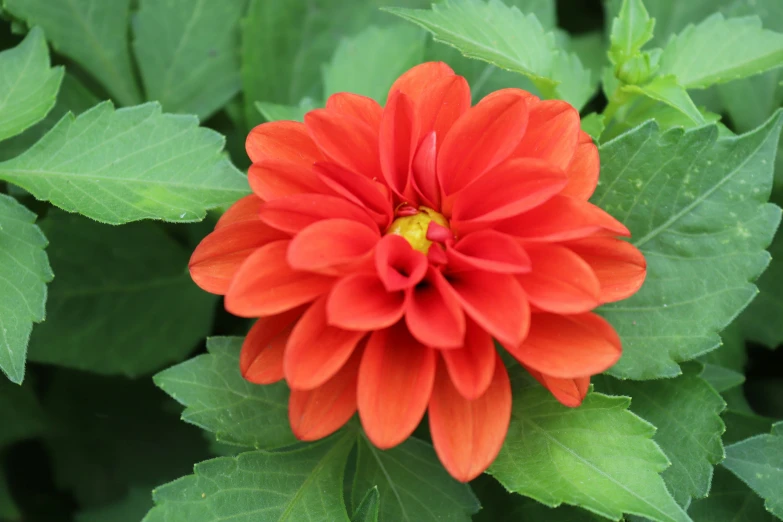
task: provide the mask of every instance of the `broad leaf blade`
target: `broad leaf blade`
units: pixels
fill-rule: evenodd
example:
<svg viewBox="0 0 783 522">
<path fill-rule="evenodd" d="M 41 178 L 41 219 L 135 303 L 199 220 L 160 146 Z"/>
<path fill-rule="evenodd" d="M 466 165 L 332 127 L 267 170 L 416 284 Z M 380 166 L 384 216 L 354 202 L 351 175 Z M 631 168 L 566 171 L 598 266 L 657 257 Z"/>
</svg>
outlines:
<svg viewBox="0 0 783 522">
<path fill-rule="evenodd" d="M 49 55 L 42 31 L 36 26 L 18 46 L 0 53 L 0 141 L 18 134 L 44 118 L 54 105 L 63 75 L 63 67 L 50 68 Z"/>
<path fill-rule="evenodd" d="M 131 0 L 74 0 L 62 1 L 40 0 L 4 0 L 4 8 L 14 16 L 26 21 L 30 25 L 37 25 L 42 28 L 55 49 L 80 64 L 98 80 L 121 105 L 131 105 L 139 103 L 141 98 L 133 73 L 127 39 Z"/>
<path fill-rule="evenodd" d="M 623 341 L 623 356 L 609 373 L 624 378 L 644 379 L 676 376 L 681 372 L 677 362 L 691 359 L 720 345 L 719 333 L 755 296 L 757 290 L 751 282 L 763 271 L 770 258 L 764 249 L 769 245 L 780 218 L 780 210 L 767 202 L 772 180 L 772 166 L 781 125 L 780 113 L 761 128 L 747 135 L 717 139 L 718 131 L 714 126 L 685 131 L 675 129 L 661 134 L 653 123 L 646 124 L 602 146 L 602 179 L 592 201 L 622 221 L 632 232 L 631 240 L 645 255 L 648 265 L 647 278 L 641 290 L 628 300 L 603 307 L 601 312 L 615 326 Z"/>
<path fill-rule="evenodd" d="M 692 100 L 685 89 L 676 83 L 676 79 L 672 76 L 658 76 L 648 83 L 641 85 L 629 85 L 623 88 L 627 91 L 640 94 L 665 104 L 679 111 L 692 122 L 689 126 L 702 125 L 705 123 L 705 119 Z"/>
<path fill-rule="evenodd" d="M 369 490 L 357 507 L 354 514 L 351 519 L 351 522 L 378 522 L 380 501 L 380 494 L 377 487 L 374 487 Z"/>
<path fill-rule="evenodd" d="M 53 274 L 45 250 L 47 240 L 35 224 L 36 215 L 28 210 L 11 197 L 0 194 L 0 367 L 10 380 L 18 384 L 22 382 L 25 371 L 25 358 L 33 322 L 41 322 L 44 318 L 47 292 L 46 283 L 52 280 Z"/>
<path fill-rule="evenodd" d="M 734 476 L 727 470 L 719 466 L 715 470 L 715 474 L 710 493 L 707 498 L 694 501 L 687 511 L 695 522 L 774 522 L 778 520 L 766 511 L 762 500 L 745 484 Z"/>
<path fill-rule="evenodd" d="M 207 340 L 208 354 L 201 355 L 157 374 L 154 379 L 158 386 L 186 407 L 182 415 L 183 420 L 215 433 L 218 440 L 235 445 L 270 449 L 294 444 L 296 440 L 289 427 L 287 411 L 288 390 L 284 383 L 261 386 L 246 381 L 240 374 L 238 361 L 242 338 L 232 337 L 218 337 Z"/>
<path fill-rule="evenodd" d="M 208 209 L 230 204 L 247 193 L 247 180 L 236 170 L 222 153 L 224 138 L 215 132 L 198 126 L 195 117 L 161 114 L 159 105 L 152 103 L 116 111 L 107 101 L 76 118 L 67 115 L 40 141 L 23 155 L 0 164 L 0 177 L 24 188 L 40 199 L 47 200 L 69 212 L 77 212 L 104 223 L 119 224 L 144 219 L 158 219 L 180 222 L 189 222 L 201 220 Z"/>
</svg>

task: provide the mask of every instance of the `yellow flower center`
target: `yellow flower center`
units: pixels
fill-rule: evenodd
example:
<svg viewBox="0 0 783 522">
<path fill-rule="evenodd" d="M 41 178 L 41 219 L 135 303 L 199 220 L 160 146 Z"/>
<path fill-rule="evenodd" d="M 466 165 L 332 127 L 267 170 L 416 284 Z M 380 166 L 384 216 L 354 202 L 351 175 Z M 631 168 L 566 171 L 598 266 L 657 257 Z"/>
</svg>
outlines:
<svg viewBox="0 0 783 522">
<path fill-rule="evenodd" d="M 427 233 L 430 222 L 434 221 L 444 227 L 448 227 L 448 221 L 444 216 L 430 208 L 422 206 L 416 214 L 403 216 L 394 220 L 386 233 L 400 235 L 408 241 L 412 248 L 425 254 L 427 254 L 432 243 L 427 237 Z"/>
</svg>

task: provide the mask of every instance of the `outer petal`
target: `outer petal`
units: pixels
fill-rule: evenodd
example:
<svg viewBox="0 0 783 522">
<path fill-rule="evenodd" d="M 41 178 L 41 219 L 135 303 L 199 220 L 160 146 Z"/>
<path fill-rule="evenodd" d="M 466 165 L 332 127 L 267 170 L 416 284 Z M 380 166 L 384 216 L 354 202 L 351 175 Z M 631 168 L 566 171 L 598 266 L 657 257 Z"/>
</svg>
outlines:
<svg viewBox="0 0 783 522">
<path fill-rule="evenodd" d="M 590 377 L 581 377 L 570 379 L 565 379 L 553 377 L 543 374 L 525 366 L 526 370 L 540 383 L 549 390 L 556 399 L 564 405 L 568 407 L 575 407 L 579 406 L 589 390 Z"/>
<path fill-rule="evenodd" d="M 277 121 L 262 124 L 251 130 L 246 141 L 246 148 L 248 155 L 253 163 L 257 163 L 268 160 L 290 163 L 306 167 L 324 158 L 309 135 L 304 123 L 289 121 Z"/>
<path fill-rule="evenodd" d="M 511 388 L 507 372 L 501 360 L 495 354 L 496 360 L 494 375 L 490 386 L 482 396 L 474 400 L 468 400 L 460 395 L 441 366 L 439 370 L 429 407 L 430 430 L 434 446 L 439 458 L 451 475 L 463 482 L 468 482 L 483 472 L 494 460 L 501 448 L 509 426 L 511 414 Z"/>
<path fill-rule="evenodd" d="M 572 106 L 566 102 L 558 100 L 546 100 L 531 105 L 530 110 L 528 128 L 524 136 L 511 157 L 520 157 L 537 158 L 563 170 L 569 165 L 577 147 L 580 131 L 580 120 L 578 111 Z"/>
<path fill-rule="evenodd" d="M 435 81 L 423 91 L 416 106 L 416 111 L 420 122 L 421 134 L 424 135 L 434 130 L 439 142 L 443 139 L 456 121 L 471 107 L 471 98 L 470 87 L 463 76 L 453 75 L 443 77 Z"/>
<path fill-rule="evenodd" d="M 378 157 L 378 129 L 373 129 L 365 122 L 356 118 L 325 109 L 317 109 L 305 114 L 305 124 L 313 140 L 325 156 L 335 163 L 351 171 L 359 173 L 371 179 L 380 177 L 381 173 Z"/>
<path fill-rule="evenodd" d="M 413 157 L 419 140 L 419 133 L 415 121 L 414 105 L 406 95 L 399 91 L 394 91 L 390 95 L 383 113 L 380 131 L 380 154 L 381 170 L 388 186 L 399 196 L 404 199 L 412 200 L 415 196 L 409 185 L 409 179 Z"/>
<path fill-rule="evenodd" d="M 454 72 L 445 62 L 426 62 L 412 68 L 399 77 L 390 88 L 389 95 L 395 91 L 400 91 L 407 95 L 412 100 L 417 103 L 423 93 L 431 87 L 436 82 L 442 79 L 454 76 Z"/>
<path fill-rule="evenodd" d="M 327 186 L 319 179 L 312 164 L 295 163 L 286 161 L 264 160 L 264 161 L 251 165 L 248 172 L 248 181 L 252 190 L 257 196 L 266 201 L 270 201 L 295 194 L 310 193 L 318 193 L 327 194 L 331 193 Z"/>
<path fill-rule="evenodd" d="M 255 251 L 242 265 L 234 277 L 225 298 L 225 307 L 230 313 L 243 317 L 263 317 L 277 314 L 309 302 L 328 291 L 334 281 L 332 277 L 293 270 L 286 261 L 286 255 L 290 241 L 274 241 Z"/>
<path fill-rule="evenodd" d="M 369 331 L 385 328 L 394 324 L 402 318 L 405 302 L 405 295 L 403 291 L 388 292 L 376 274 L 355 274 L 346 277 L 337 282 L 330 293 L 327 304 L 327 319 L 329 324 L 346 330 Z"/>
<path fill-rule="evenodd" d="M 241 349 L 239 361 L 241 373 L 245 379 L 256 384 L 270 384 L 283 379 L 283 353 L 290 333 L 296 321 L 301 315 L 303 311 L 301 307 L 278 315 L 257 320 L 246 336 Z"/>
<path fill-rule="evenodd" d="M 569 180 L 567 186 L 563 189 L 562 194 L 586 201 L 591 197 L 597 186 L 600 168 L 599 151 L 588 134 L 581 132 L 578 146 L 572 159 L 566 170 Z"/>
<path fill-rule="evenodd" d="M 646 260 L 640 251 L 628 242 L 613 238 L 587 238 L 565 245 L 588 263 L 600 282 L 600 301 L 604 303 L 618 301 L 629 297 L 638 291 L 646 278 Z"/>
<path fill-rule="evenodd" d="M 517 349 L 505 344 L 506 349 L 524 365 L 549 376 L 566 379 L 572 379 L 597 374 L 611 367 L 621 356 L 621 345 L 619 337 L 609 323 L 598 315 L 591 313 L 565 316 L 543 313 L 533 315 L 529 334 L 524 343 Z"/>
<path fill-rule="evenodd" d="M 420 252 L 413 249 L 408 241 L 397 235 L 391 234 L 383 237 L 376 246 L 375 253 L 375 265 L 380 279 L 389 292 L 411 288 L 420 282 L 426 274 L 428 265 L 426 257 Z"/>
<path fill-rule="evenodd" d="M 494 227 L 498 230 L 532 241 L 545 241 L 549 242 L 579 239 L 596 234 L 609 235 L 630 236 L 628 229 L 613 217 L 598 207 L 590 203 L 566 196 L 557 195 L 545 203 L 521 215 L 505 220 Z"/>
<path fill-rule="evenodd" d="M 450 380 L 459 393 L 467 400 L 472 400 L 476 399 L 485 393 L 491 382 L 494 373 L 497 356 L 492 337 L 472 321 L 468 321 L 465 338 L 464 346 L 458 349 L 441 351 Z"/>
<path fill-rule="evenodd" d="M 289 400 L 289 421 L 293 432 L 298 439 L 308 441 L 317 440 L 327 436 L 336 431 L 346 423 L 356 411 L 357 407 L 356 401 L 358 370 L 362 351 L 358 348 L 341 369 L 330 379 L 322 385 L 311 390 L 292 390 Z"/>
<path fill-rule="evenodd" d="M 235 223 L 247 221 L 256 221 L 260 219 L 259 210 L 265 202 L 253 193 L 240 199 L 228 208 L 218 220 L 215 227 L 217 229 Z"/>
<path fill-rule="evenodd" d="M 329 219 L 345 219 L 360 223 L 371 229 L 377 228 L 375 223 L 366 210 L 351 202 L 340 197 L 321 194 L 297 194 L 290 196 L 284 197 L 267 202 L 259 211 L 261 219 L 270 226 L 293 235 L 316 222 Z"/>
<path fill-rule="evenodd" d="M 364 333 L 344 330 L 331 326 L 327 323 L 326 304 L 326 297 L 322 297 L 311 305 L 294 327 L 288 339 L 284 356 L 284 372 L 287 383 L 293 389 L 311 390 L 322 385 L 340 370 L 353 352 Z"/>
<path fill-rule="evenodd" d="M 330 272 L 334 269 L 359 261 L 363 257 L 369 254 L 380 238 L 378 231 L 363 224 L 345 219 L 330 219 L 317 222 L 300 231 L 291 242 L 288 249 L 287 258 L 289 264 L 293 269 L 315 272 L 323 271 Z"/>
<path fill-rule="evenodd" d="M 428 346 L 445 349 L 462 347 L 464 342 L 466 323 L 464 314 L 457 299 L 440 272 L 436 269 L 430 268 L 426 279 L 410 290 L 406 306 L 406 323 L 412 335 L 421 343 Z"/>
<path fill-rule="evenodd" d="M 361 120 L 373 129 L 379 129 L 383 108 L 376 101 L 368 97 L 351 93 L 342 92 L 331 95 L 326 102 L 326 109 L 335 112 Z"/>
<path fill-rule="evenodd" d="M 600 303 L 600 282 L 588 263 L 567 248 L 553 244 L 529 244 L 526 249 L 532 260 L 532 271 L 517 276 L 531 303 L 540 309 L 551 312 L 565 314 L 584 313 L 597 307 Z"/>
<path fill-rule="evenodd" d="M 332 164 L 317 164 L 316 168 L 320 179 L 332 191 L 366 210 L 380 227 L 385 229 L 391 221 L 393 213 L 390 195 L 387 188 L 378 182 Z"/>
<path fill-rule="evenodd" d="M 478 271 L 466 271 L 448 275 L 448 279 L 466 313 L 480 326 L 504 345 L 518 346 L 526 337 L 530 322 L 530 311 L 527 299 L 515 277 L 509 274 L 497 274 Z"/>
<path fill-rule="evenodd" d="M 358 382 L 358 409 L 362 424 L 370 441 L 379 449 L 388 449 L 402 442 L 412 433 L 423 417 L 431 394 L 435 375 L 436 361 L 435 351 L 422 345 L 411 336 L 402 322 L 388 329 L 374 332 L 369 339 L 360 367 Z"/>
<path fill-rule="evenodd" d="M 531 271 L 531 260 L 527 253 L 517 240 L 511 236 L 497 231 L 487 229 L 471 233 L 458 241 L 453 248 L 449 248 L 448 253 L 450 263 L 457 268 L 466 270 L 475 269 L 499 273 L 523 273 Z"/>
</svg>

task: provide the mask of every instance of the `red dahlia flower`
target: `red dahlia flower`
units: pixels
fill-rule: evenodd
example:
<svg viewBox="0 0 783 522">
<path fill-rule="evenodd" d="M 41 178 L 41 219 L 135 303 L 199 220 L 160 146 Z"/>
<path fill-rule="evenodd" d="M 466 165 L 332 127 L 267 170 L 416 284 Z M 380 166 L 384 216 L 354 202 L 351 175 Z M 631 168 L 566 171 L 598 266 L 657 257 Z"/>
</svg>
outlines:
<svg viewBox="0 0 783 522">
<path fill-rule="evenodd" d="M 646 274 L 645 260 L 636 248 L 616 236 L 629 236 L 627 228 L 588 200 L 597 184 L 599 169 L 598 149 L 580 128 L 579 112 L 563 101 L 543 101 L 522 90 L 506 89 L 491 94 L 472 107 L 468 83 L 443 63 L 425 63 L 403 74 L 392 87 L 385 107 L 366 97 L 341 92 L 330 97 L 325 108 L 308 112 L 303 123 L 283 121 L 261 124 L 247 138 L 252 193 L 232 206 L 194 252 L 189 266 L 193 278 L 204 290 L 225 296 L 226 310 L 238 316 L 259 318 L 245 339 L 240 358 L 241 373 L 251 382 L 265 384 L 285 379 L 291 390 L 289 416 L 293 432 L 302 440 L 320 439 L 341 427 L 357 410 L 368 438 L 382 450 L 404 442 L 427 413 L 434 446 L 446 469 L 458 480 L 470 481 L 490 465 L 502 445 L 510 421 L 511 391 L 507 371 L 494 346 L 495 339 L 565 406 L 578 406 L 587 392 L 590 376 L 605 370 L 620 358 L 621 342 L 609 322 L 590 311 L 601 304 L 627 298 L 640 287 Z"/>
</svg>

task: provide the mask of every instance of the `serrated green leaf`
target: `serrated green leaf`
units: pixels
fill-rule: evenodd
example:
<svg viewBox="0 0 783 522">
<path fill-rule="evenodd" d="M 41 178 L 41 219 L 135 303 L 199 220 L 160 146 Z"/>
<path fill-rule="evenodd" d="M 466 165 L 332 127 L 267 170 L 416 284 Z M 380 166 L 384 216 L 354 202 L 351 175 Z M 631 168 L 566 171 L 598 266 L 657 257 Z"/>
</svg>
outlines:
<svg viewBox="0 0 783 522">
<path fill-rule="evenodd" d="M 765 500 L 765 508 L 779 518 L 783 518 L 783 437 L 778 427 L 773 426 L 773 434 L 760 435 L 738 442 L 726 447 L 726 458 L 722 464 L 744 482 Z"/>
<path fill-rule="evenodd" d="M 49 54 L 42 31 L 36 26 L 17 47 L 0 52 L 0 141 L 18 134 L 44 118 L 54 105 L 63 75 L 64 69 L 60 67 L 50 68 Z"/>
<path fill-rule="evenodd" d="M 30 26 L 37 25 L 43 28 L 47 38 L 56 50 L 80 64 L 122 105 L 133 105 L 142 101 L 133 72 L 127 38 L 131 0 L 70 0 L 66 1 L 36 0 L 4 0 L 4 8 L 12 15 L 25 21 Z"/>
<path fill-rule="evenodd" d="M 421 26 L 432 33 L 435 39 L 456 48 L 466 56 L 486 61 L 496 66 L 528 76 L 546 97 L 556 97 L 567 101 L 578 108 L 582 107 L 591 96 L 593 91 L 589 74 L 576 55 L 566 53 L 558 47 L 554 33 L 547 33 L 534 15 L 524 15 L 515 7 L 509 7 L 498 0 L 491 0 L 487 3 L 481 0 L 445 0 L 441 3 L 433 5 L 431 10 L 418 10 L 395 8 L 385 8 L 390 12 Z"/>
<path fill-rule="evenodd" d="M 658 521 L 690 521 L 688 517 L 669 494 L 659 473 L 668 467 L 669 461 L 652 439 L 656 428 L 627 410 L 631 400 L 624 397 L 613 397 L 590 392 L 579 408 L 570 409 L 562 405 L 545 389 L 530 377 L 519 371 L 512 376 L 513 402 L 511 424 L 503 447 L 488 472 L 510 491 L 530 497 L 550 507 L 566 504 L 575 505 L 617 521 L 624 513 L 640 515 Z"/>
<path fill-rule="evenodd" d="M 415 65 L 423 61 L 425 42 L 425 33 L 410 25 L 397 24 L 382 28 L 371 26 L 356 35 L 342 39 L 329 63 L 325 65 L 323 71 L 325 98 L 337 92 L 350 92 L 370 97 L 384 105 L 388 91 L 394 81 L 403 73 Z"/>
<path fill-rule="evenodd" d="M 378 522 L 379 516 L 380 498 L 380 494 L 377 487 L 374 487 L 368 491 L 356 509 L 351 519 L 351 522 Z"/>
<path fill-rule="evenodd" d="M 46 283 L 52 280 L 53 274 L 44 249 L 47 245 L 47 241 L 40 229 L 34 224 L 37 216 L 11 197 L 0 194 L 0 313 L 0 369 L 15 383 L 20 384 L 24 378 L 27 347 L 33 323 L 41 322 L 45 316 L 45 307 L 47 292 Z"/>
<path fill-rule="evenodd" d="M 380 494 L 379 522 L 417 522 L 427 520 L 436 520 L 446 522 L 468 522 L 480 507 L 469 486 L 458 482 L 448 475 L 430 445 L 418 439 L 410 438 L 398 446 L 386 451 L 379 450 L 363 437 L 359 437 L 357 464 L 354 478 L 352 504 L 357 507 L 368 488 L 377 487 Z"/>
<path fill-rule="evenodd" d="M 264 117 L 266 121 L 275 121 L 286 120 L 303 122 L 306 113 L 323 105 L 314 101 L 310 98 L 306 98 L 301 100 L 298 106 L 292 106 L 263 102 L 257 102 L 256 107 L 259 113 Z"/>
<path fill-rule="evenodd" d="M 685 370 L 685 374 L 673 379 L 662 379 L 647 381 L 622 381 L 607 377 L 600 378 L 596 383 L 597 388 L 608 393 L 632 397 L 631 411 L 649 422 L 657 428 L 654 438 L 671 462 L 671 466 L 662 472 L 662 476 L 674 498 L 681 506 L 687 506 L 692 498 L 702 498 L 707 495 L 711 483 L 713 466 L 723 459 L 724 453 L 721 436 L 726 429 L 719 415 L 726 406 L 719 394 L 704 380 L 698 376 L 699 365 L 694 364 Z"/>
<path fill-rule="evenodd" d="M 751 411 L 749 407 L 745 410 L 744 405 L 740 405 L 737 396 L 742 394 L 741 388 L 734 388 L 730 392 L 723 394 L 728 404 L 728 409 L 723 414 L 723 418 L 727 428 L 722 440 L 726 446 L 760 434 L 769 433 L 772 428 L 773 420 L 763 416 L 758 415 Z"/>
<path fill-rule="evenodd" d="M 208 354 L 201 355 L 157 374 L 153 379 L 158 386 L 186 407 L 182 415 L 183 420 L 215 433 L 218 440 L 230 444 L 268 449 L 286 446 L 297 442 L 289 427 L 287 411 L 288 390 L 284 383 L 261 386 L 246 381 L 240 374 L 238 360 L 243 339 L 236 337 L 216 337 L 207 340 Z"/>
<path fill-rule="evenodd" d="M 722 343 L 720 347 L 699 357 L 699 361 L 705 364 L 717 366 L 743 374 L 747 363 L 747 353 L 745 347 L 745 340 L 741 329 L 735 320 L 721 333 Z"/>
<path fill-rule="evenodd" d="M 239 38 L 239 21 L 247 6 L 247 0 L 223 0 L 218 2 L 207 0 L 142 0 L 134 21 L 134 49 L 148 99 L 160 102 L 166 112 L 196 114 L 203 122 L 238 93 L 240 88 L 240 67 L 237 49 Z"/>
<path fill-rule="evenodd" d="M 691 120 L 693 125 L 704 125 L 705 119 L 692 100 L 685 89 L 677 83 L 676 79 L 672 76 L 658 76 L 648 83 L 641 85 L 628 85 L 622 88 L 628 92 L 637 93 L 663 103 L 675 109 Z"/>
<path fill-rule="evenodd" d="M 738 386 L 745 382 L 745 375 L 739 372 L 713 364 L 705 363 L 699 376 L 708 383 L 716 391 L 720 393 Z"/>
<path fill-rule="evenodd" d="M 772 181 L 772 165 L 781 126 L 781 113 L 762 127 L 744 136 L 718 138 L 718 128 L 712 126 L 686 131 L 675 129 L 661 134 L 653 121 L 601 146 L 602 179 L 592 201 L 615 216 L 631 230 L 633 243 L 644 253 L 648 264 L 645 284 L 635 296 L 622 302 L 602 307 L 601 312 L 615 326 L 623 341 L 623 356 L 609 373 L 622 378 L 645 379 L 676 376 L 681 372 L 677 362 L 688 360 L 716 348 L 721 343 L 718 333 L 743 309 L 757 292 L 751 281 L 759 276 L 769 261 L 769 254 L 764 250 L 771 240 L 780 218 L 780 209 L 767 203 Z"/>
<path fill-rule="evenodd" d="M 617 17 L 613 20 L 611 28 L 611 46 L 609 52 L 610 59 L 618 66 L 638 54 L 643 46 L 652 38 L 656 20 L 650 18 L 642 0 L 624 0 Z"/>
<path fill-rule="evenodd" d="M 182 360 L 210 332 L 216 299 L 193 285 L 186 268 L 190 252 L 172 239 L 158 225 L 151 223 L 135 223 L 119 228 L 101 224 L 75 215 L 53 210 L 40 225 L 50 241 L 49 254 L 56 278 L 50 285 L 46 321 L 32 333 L 29 350 L 29 360 L 105 374 L 121 374 L 132 377 L 152 372 L 171 362 Z"/>
<path fill-rule="evenodd" d="M 225 139 L 214 131 L 198 127 L 195 116 L 161 114 L 159 105 L 152 103 L 130 108 L 116 110 L 106 101 L 76 118 L 67 115 L 38 143 L 21 156 L 0 164 L 0 178 L 19 185 L 40 199 L 47 200 L 69 212 L 77 212 L 104 223 L 117 224 L 144 219 L 159 219 L 178 222 L 193 222 L 204 218 L 207 209 L 229 205 L 248 192 L 246 178 L 234 168 L 221 151 Z"/>
<path fill-rule="evenodd" d="M 308 445 L 296 451 L 270 453 L 263 451 L 247 452 L 234 457 L 224 457 L 196 464 L 193 474 L 156 489 L 153 494 L 156 505 L 142 522 L 216 522 L 230 519 L 237 522 L 334 522 L 349 521 L 343 501 L 342 488 L 345 463 L 354 441 L 352 434 L 344 433 L 321 442 Z"/>
<path fill-rule="evenodd" d="M 777 520 L 764 509 L 763 501 L 741 481 L 735 477 L 728 471 L 719 466 L 715 469 L 715 473 L 709 497 L 694 501 L 687 511 L 695 522 L 773 522 Z"/>
<path fill-rule="evenodd" d="M 743 333 L 749 340 L 760 343 L 770 348 L 775 348 L 783 343 L 783 293 L 783 234 L 778 233 L 769 248 L 772 259 L 769 267 L 761 276 L 757 282 L 759 293 L 740 317 L 739 320 Z"/>
<path fill-rule="evenodd" d="M 754 75 L 783 65 L 783 34 L 762 29 L 760 19 L 753 17 L 725 19 L 721 14 L 716 13 L 697 25 L 688 27 L 669 42 L 665 48 L 661 57 L 660 75 L 675 75 L 679 84 L 687 88 L 705 88 L 712 85 Z"/>
<path fill-rule="evenodd" d="M 594 141 L 598 140 L 604 129 L 604 120 L 603 116 L 597 113 L 591 113 L 581 119 L 580 126 L 581 124 L 581 129 L 592 137 Z"/>
<path fill-rule="evenodd" d="M 783 102 L 783 89 L 779 84 L 781 80 L 781 71 L 775 70 L 766 73 L 716 86 L 716 91 L 723 109 L 727 114 L 737 132 L 746 132 L 763 123 Z"/>
</svg>

